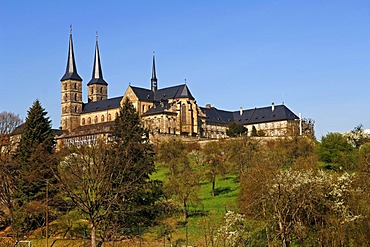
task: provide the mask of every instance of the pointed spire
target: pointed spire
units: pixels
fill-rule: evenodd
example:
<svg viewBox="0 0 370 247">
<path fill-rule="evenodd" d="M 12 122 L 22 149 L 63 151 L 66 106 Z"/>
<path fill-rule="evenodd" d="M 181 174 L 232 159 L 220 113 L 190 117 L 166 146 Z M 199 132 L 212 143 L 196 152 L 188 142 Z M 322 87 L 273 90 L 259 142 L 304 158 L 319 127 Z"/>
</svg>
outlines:
<svg viewBox="0 0 370 247">
<path fill-rule="evenodd" d="M 73 80 L 82 81 L 82 78 L 78 75 L 74 55 L 73 45 L 72 36 L 72 25 L 70 25 L 70 30 L 69 49 L 67 62 L 66 71 L 62 78 L 61 77 L 61 81 L 68 80 Z"/>
<path fill-rule="evenodd" d="M 106 81 L 103 78 L 102 70 L 100 60 L 99 50 L 98 43 L 98 32 L 96 32 L 96 44 L 95 51 L 94 64 L 93 69 L 92 78 L 87 85 L 97 84 L 102 85 L 108 85 Z"/>
<path fill-rule="evenodd" d="M 157 79 L 156 75 L 155 60 L 155 55 L 153 50 L 153 55 L 152 70 L 151 86 L 151 88 L 153 92 L 157 91 Z"/>
</svg>

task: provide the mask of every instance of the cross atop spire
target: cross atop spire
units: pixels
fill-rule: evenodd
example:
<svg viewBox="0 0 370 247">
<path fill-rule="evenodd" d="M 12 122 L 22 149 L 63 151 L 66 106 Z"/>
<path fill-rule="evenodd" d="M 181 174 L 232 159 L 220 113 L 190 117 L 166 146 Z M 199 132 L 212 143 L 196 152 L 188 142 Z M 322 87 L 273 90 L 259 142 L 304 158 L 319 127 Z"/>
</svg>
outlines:
<svg viewBox="0 0 370 247">
<path fill-rule="evenodd" d="M 68 80 L 73 80 L 82 81 L 82 78 L 78 75 L 74 55 L 73 45 L 72 36 L 72 25 L 70 25 L 70 30 L 69 49 L 67 62 L 66 71 L 62 78 L 61 77 L 61 81 Z"/>
<path fill-rule="evenodd" d="M 96 44 L 95 51 L 94 64 L 93 69 L 92 78 L 87 85 L 97 84 L 102 85 L 108 85 L 106 81 L 103 78 L 102 70 L 101 65 L 99 52 L 98 41 L 98 32 L 96 32 Z"/>
<path fill-rule="evenodd" d="M 155 60 L 155 53 L 153 50 L 153 55 L 152 70 L 151 86 L 151 88 L 153 92 L 157 91 L 157 79 L 156 75 Z"/>
</svg>

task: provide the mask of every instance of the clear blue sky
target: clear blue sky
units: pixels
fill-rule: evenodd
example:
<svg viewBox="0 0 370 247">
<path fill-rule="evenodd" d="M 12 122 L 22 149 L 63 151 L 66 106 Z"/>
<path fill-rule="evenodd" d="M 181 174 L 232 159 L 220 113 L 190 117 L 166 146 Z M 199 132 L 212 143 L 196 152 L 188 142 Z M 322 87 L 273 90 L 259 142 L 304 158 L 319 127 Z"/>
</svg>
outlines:
<svg viewBox="0 0 370 247">
<path fill-rule="evenodd" d="M 47 110 L 55 128 L 59 128 L 60 116 L 60 79 L 65 71 L 68 47 L 69 25 L 73 24 L 73 37 L 76 61 L 79 75 L 84 79 L 84 86 L 91 79 L 95 41 L 95 32 L 99 31 L 99 45 L 104 77 L 109 84 L 109 97 L 122 96 L 129 84 L 149 88 L 150 84 L 152 51 L 156 53 L 158 84 L 160 88 L 183 83 L 185 78 L 192 93 L 201 107 L 208 103 L 220 109 L 233 110 L 261 107 L 284 102 L 292 110 L 316 121 L 316 134 L 318 138 L 330 132 L 351 130 L 360 123 L 370 129 L 370 1 L 342 0 L 279 1 L 275 0 L 216 1 L 175 1 L 171 0 L 133 1 L 55 1 L 32 1 L 0 0 L 0 107 L 0 111 L 11 111 L 25 118 L 28 109 L 37 97 Z M 88 98 L 84 87 L 84 101 Z"/>
</svg>

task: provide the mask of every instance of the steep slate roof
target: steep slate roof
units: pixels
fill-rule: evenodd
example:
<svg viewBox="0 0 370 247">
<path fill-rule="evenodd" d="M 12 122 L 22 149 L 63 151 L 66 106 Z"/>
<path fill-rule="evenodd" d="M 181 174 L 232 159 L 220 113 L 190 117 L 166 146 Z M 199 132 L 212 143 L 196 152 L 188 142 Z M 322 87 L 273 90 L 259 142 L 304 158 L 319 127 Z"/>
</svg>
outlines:
<svg viewBox="0 0 370 247">
<path fill-rule="evenodd" d="M 95 84 L 102 85 L 108 85 L 108 83 L 103 79 L 103 75 L 101 65 L 99 51 L 98 43 L 98 39 L 96 37 L 96 46 L 95 51 L 94 64 L 93 69 L 92 78 L 87 85 L 91 85 Z"/>
<path fill-rule="evenodd" d="M 61 81 L 68 80 L 73 80 L 82 81 L 82 78 L 78 75 L 75 61 L 73 47 L 72 34 L 72 30 L 71 28 L 70 34 L 69 45 L 69 49 L 67 62 L 66 71 L 62 78 L 61 77 Z"/>
<path fill-rule="evenodd" d="M 219 110 L 213 107 L 211 108 L 207 108 L 201 107 L 201 109 L 207 116 L 207 122 L 213 123 L 226 124 L 230 122 L 234 122 L 245 125 L 251 124 L 255 124 L 269 122 L 288 120 L 292 120 L 299 119 L 293 112 L 284 105 L 277 105 L 274 107 L 274 111 L 272 111 L 272 107 L 266 107 L 250 109 L 242 111 L 242 115 L 240 115 L 240 111 L 232 111 L 234 112 L 229 111 Z"/>
<path fill-rule="evenodd" d="M 83 106 L 82 113 L 87 113 L 106 110 L 117 108 L 121 107 L 120 106 L 120 103 L 123 97 L 124 96 L 120 96 L 118 97 L 112 98 L 104 100 L 96 101 L 92 101 L 88 103 L 84 103 Z"/>
<path fill-rule="evenodd" d="M 146 116 L 160 114 L 174 114 L 176 115 L 177 113 L 166 111 L 169 110 L 171 108 L 171 104 L 167 103 L 169 102 L 168 101 L 157 103 L 156 104 L 155 102 L 154 107 L 150 108 L 148 111 L 141 115 Z"/>
<path fill-rule="evenodd" d="M 152 90 L 137 87 L 131 86 L 132 89 L 136 95 L 140 100 L 151 101 L 151 102 L 171 99 L 182 98 L 188 98 L 194 100 L 194 98 L 190 92 L 186 84 L 181 84 L 183 85 L 174 86 L 161 89 L 158 89 L 155 93 L 155 95 Z"/>
</svg>

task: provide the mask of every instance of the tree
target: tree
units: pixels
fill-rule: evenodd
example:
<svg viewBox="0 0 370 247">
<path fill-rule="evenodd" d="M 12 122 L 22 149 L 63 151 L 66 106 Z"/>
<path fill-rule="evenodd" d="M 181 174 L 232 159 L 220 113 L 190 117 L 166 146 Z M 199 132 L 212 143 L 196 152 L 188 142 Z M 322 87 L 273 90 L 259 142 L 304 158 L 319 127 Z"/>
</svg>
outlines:
<svg viewBox="0 0 370 247">
<path fill-rule="evenodd" d="M 343 169 L 348 170 L 352 169 L 355 161 L 355 151 L 353 146 L 348 142 L 346 137 L 342 134 L 338 133 L 330 133 L 322 137 L 321 142 L 318 146 L 316 151 L 318 155 L 319 160 L 325 163 L 327 168 L 337 170 Z"/>
<path fill-rule="evenodd" d="M 209 142 L 203 147 L 202 151 L 203 155 L 203 161 L 205 165 L 205 173 L 207 177 L 208 177 L 212 184 L 212 196 L 215 196 L 215 186 L 217 175 L 225 174 L 226 170 L 225 159 L 224 154 L 225 156 L 225 151 L 223 147 L 219 141 L 211 141 L 213 142 Z"/>
<path fill-rule="evenodd" d="M 226 130 L 226 134 L 230 137 L 234 137 L 241 136 L 247 134 L 248 130 L 247 128 L 240 124 L 234 123 L 236 122 L 232 122 L 227 125 L 228 129 Z"/>
<path fill-rule="evenodd" d="M 370 135 L 366 134 L 364 131 L 363 125 L 361 124 L 357 126 L 354 129 L 348 133 L 345 134 L 345 135 L 350 143 L 356 148 L 358 149 L 362 145 L 368 142 L 370 142 Z"/>
<path fill-rule="evenodd" d="M 356 206 L 351 208 L 351 193 L 354 193 L 353 180 L 354 175 L 345 173 L 340 176 L 336 176 L 314 169 L 296 171 L 289 169 L 280 169 L 276 171 L 266 170 L 266 166 L 261 166 L 246 176 L 243 181 L 241 197 L 241 207 L 243 212 L 251 216 L 264 221 L 266 225 L 266 233 L 268 241 L 277 241 L 273 236 L 277 236 L 283 246 L 289 246 L 291 242 L 301 245 L 305 243 L 310 245 L 315 243 L 321 246 L 337 246 L 336 241 L 343 243 L 354 237 L 352 233 L 347 236 L 341 234 L 362 218 L 362 215 L 356 213 Z"/>
<path fill-rule="evenodd" d="M 22 121 L 19 116 L 11 112 L 7 112 L 3 111 L 5 112 L 0 112 L 0 136 L 10 134 L 14 131 L 15 128 L 19 126 L 22 122 Z"/>
<path fill-rule="evenodd" d="M 241 175 L 246 172 L 247 172 L 248 168 L 252 167 L 259 162 L 260 153 L 260 146 L 259 142 L 254 139 L 241 138 L 236 140 L 230 140 L 226 141 L 225 146 L 226 147 L 225 156 L 226 160 L 230 163 L 235 173 Z"/>
<path fill-rule="evenodd" d="M 188 206 L 189 202 L 196 203 L 200 201 L 199 195 L 200 185 L 200 177 L 196 170 L 189 162 L 185 162 L 178 165 L 178 175 L 170 175 L 166 184 L 165 183 L 165 188 L 168 194 L 178 202 L 182 205 L 183 213 L 183 219 L 186 220 L 188 216 Z"/>
<path fill-rule="evenodd" d="M 119 229 L 113 229 L 127 226 L 126 220 L 130 220 L 129 216 L 136 217 L 146 209 L 145 213 L 151 212 L 147 206 L 152 206 L 161 193 L 154 189 L 159 187 L 148 179 L 150 175 L 154 170 L 153 153 L 146 130 L 142 127 L 139 116 L 131 103 L 125 99 L 112 131 L 113 143 L 100 143 L 96 146 L 79 148 L 70 150 L 58 167 L 57 177 L 63 189 L 90 223 L 91 227 L 91 245 L 95 247 L 98 230 L 102 228 L 101 243 L 105 238 L 104 233 L 111 234 Z M 148 213 L 147 217 L 151 217 Z"/>
<path fill-rule="evenodd" d="M 21 212 L 26 212 L 26 208 L 38 208 L 39 203 L 44 203 L 46 191 L 46 181 L 55 185 L 55 179 L 53 175 L 52 170 L 56 163 L 53 155 L 54 147 L 54 135 L 51 126 L 51 122 L 47 116 L 47 113 L 37 99 L 30 108 L 21 135 L 20 140 L 14 154 L 10 169 L 14 172 L 15 189 L 14 197 L 17 208 L 15 212 L 16 217 L 13 219 L 17 222 L 13 222 L 14 229 L 20 230 L 24 232 L 34 229 L 40 225 L 32 223 L 34 218 L 25 217 Z M 40 211 L 38 218 L 40 218 L 40 224 L 44 224 L 45 213 Z M 54 189 L 49 191 L 49 198 L 52 199 L 56 192 L 57 186 L 53 186 Z"/>
<path fill-rule="evenodd" d="M 257 130 L 255 126 L 253 125 L 252 127 L 251 136 L 254 137 L 258 136 Z"/>
<path fill-rule="evenodd" d="M 187 161 L 186 152 L 186 146 L 180 139 L 173 137 L 174 138 L 171 138 L 167 141 L 163 141 L 159 144 L 157 152 L 157 159 L 158 161 L 163 163 L 163 165 L 169 169 L 172 176 L 173 175 L 174 176 L 178 174 L 178 165 L 183 163 Z"/>
<path fill-rule="evenodd" d="M 14 148 L 14 144 L 10 139 L 10 135 L 16 127 L 20 125 L 22 121 L 19 116 L 13 113 L 9 112 L 1 112 L 0 115 L 0 205 L 5 206 L 9 210 L 10 218 L 11 222 L 13 218 L 13 208 L 14 206 L 13 197 L 15 190 L 15 175 L 11 165 L 11 153 Z"/>
</svg>

